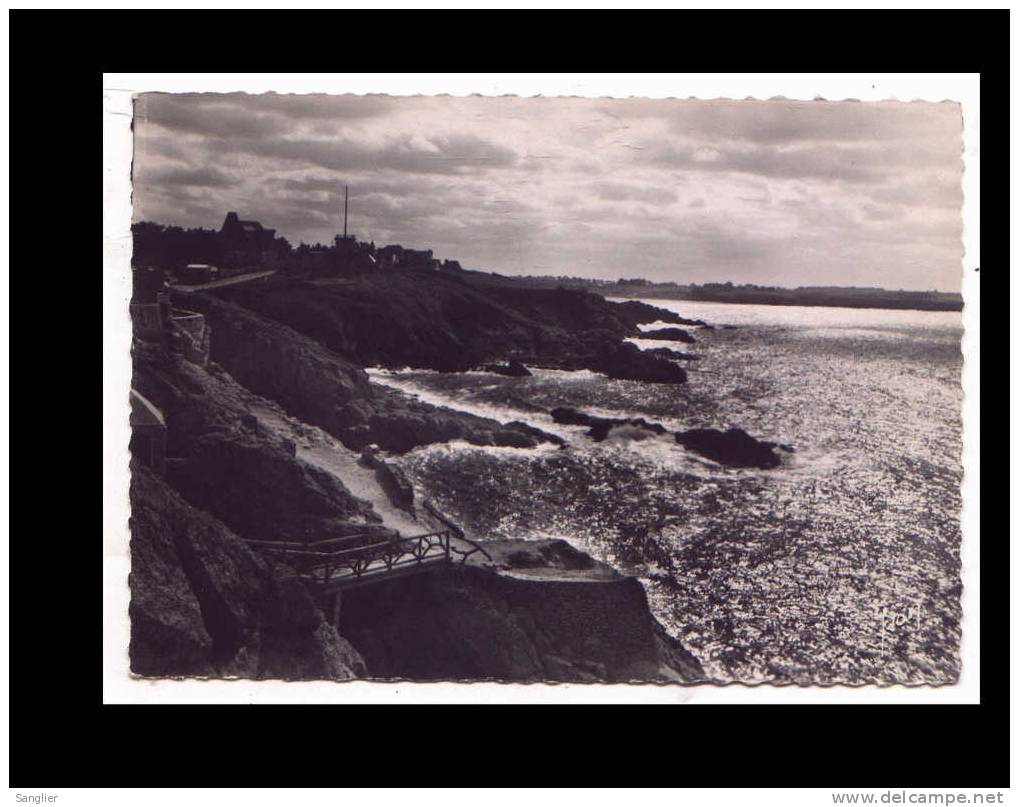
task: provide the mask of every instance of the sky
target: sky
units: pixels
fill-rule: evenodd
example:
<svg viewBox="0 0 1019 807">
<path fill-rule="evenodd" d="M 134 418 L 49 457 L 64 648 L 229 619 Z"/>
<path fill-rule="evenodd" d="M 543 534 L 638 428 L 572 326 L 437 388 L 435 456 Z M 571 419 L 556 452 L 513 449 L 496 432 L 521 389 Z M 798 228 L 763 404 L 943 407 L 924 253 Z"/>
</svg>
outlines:
<svg viewBox="0 0 1019 807">
<path fill-rule="evenodd" d="M 437 258 L 457 259 L 467 268 L 511 274 L 567 275 L 609 279 L 637 277 L 683 283 L 727 282 L 785 286 L 844 285 L 959 291 L 962 271 L 962 117 L 957 103 L 755 101 L 415 96 L 180 94 L 148 93 L 135 99 L 133 183 L 134 220 L 219 229 L 228 210 L 259 221 L 293 243 L 329 243 L 342 228 L 343 186 L 350 186 L 350 231 L 360 240 L 433 250 Z"/>
</svg>

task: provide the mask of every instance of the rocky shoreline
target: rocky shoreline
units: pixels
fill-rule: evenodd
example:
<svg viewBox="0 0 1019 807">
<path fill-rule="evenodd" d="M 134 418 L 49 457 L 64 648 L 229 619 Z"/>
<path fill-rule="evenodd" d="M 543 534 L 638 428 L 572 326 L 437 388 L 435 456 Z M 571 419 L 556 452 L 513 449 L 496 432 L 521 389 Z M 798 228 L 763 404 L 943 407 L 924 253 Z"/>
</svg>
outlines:
<svg viewBox="0 0 1019 807">
<path fill-rule="evenodd" d="M 642 351 L 624 339 L 642 335 L 638 325 L 658 321 L 705 326 L 642 303 L 615 304 L 581 291 L 474 288 L 461 280 L 393 274 L 383 288 L 375 275 L 324 282 L 294 278 L 211 294 L 177 294 L 175 302 L 203 316 L 211 335 L 208 364 L 203 367 L 164 347 L 135 340 L 133 387 L 165 415 L 165 471 L 156 475 L 135 461 L 132 470 L 131 669 L 139 675 L 328 678 L 379 677 L 429 680 L 694 681 L 704 678 L 699 663 L 652 617 L 642 585 L 560 542 L 488 542 L 490 560 L 448 565 L 434 573 L 376 584 L 347 596 L 338 622 L 284 563 L 270 562 L 252 550 L 251 540 L 299 544 L 339 538 L 369 543 L 436 523 L 399 469 L 380 455 L 458 439 L 477 446 L 533 448 L 543 443 L 563 446 L 563 438 L 518 421 L 507 423 L 433 405 L 370 381 L 364 366 L 421 367 L 450 371 L 481 367 L 506 376 L 527 377 L 528 366 L 594 370 L 613 378 L 683 384 L 687 375 L 672 356 Z M 372 476 L 378 491 L 406 517 L 381 516 L 381 506 L 352 493 L 350 475 L 308 460 L 307 431 L 328 435 Z M 771 467 L 772 446 L 731 432 L 719 435 L 676 435 L 676 441 L 728 464 Z M 553 420 L 588 425 L 596 441 L 617 427 L 665 433 L 658 423 L 610 420 L 563 409 Z"/>
</svg>

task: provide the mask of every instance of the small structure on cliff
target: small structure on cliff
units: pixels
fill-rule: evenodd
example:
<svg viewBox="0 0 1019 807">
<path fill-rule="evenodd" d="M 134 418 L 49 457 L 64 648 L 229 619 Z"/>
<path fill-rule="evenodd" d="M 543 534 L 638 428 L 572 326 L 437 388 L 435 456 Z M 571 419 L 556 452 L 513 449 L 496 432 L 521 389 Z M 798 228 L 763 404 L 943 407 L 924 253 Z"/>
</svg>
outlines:
<svg viewBox="0 0 1019 807">
<path fill-rule="evenodd" d="M 224 264 L 235 267 L 275 263 L 278 258 L 275 234 L 275 229 L 264 228 L 257 220 L 240 220 L 236 212 L 231 211 L 227 214 L 219 233 Z"/>
<path fill-rule="evenodd" d="M 157 344 L 182 355 L 189 361 L 203 367 L 208 364 L 211 332 L 202 314 L 173 307 L 161 273 L 156 270 L 136 269 L 134 273 L 134 295 L 129 305 L 134 339 Z"/>
<path fill-rule="evenodd" d="M 393 268 L 417 270 L 439 269 L 440 262 L 434 259 L 432 250 L 419 250 L 407 249 L 399 245 L 388 245 L 377 250 L 376 257 L 379 266 L 383 268 Z"/>
<path fill-rule="evenodd" d="M 197 263 L 190 263 L 179 269 L 176 272 L 178 282 L 186 284 L 199 284 L 213 281 L 219 279 L 219 269 L 213 265 Z"/>
<path fill-rule="evenodd" d="M 374 243 L 358 242 L 353 234 L 348 233 L 349 195 L 349 186 L 345 186 L 343 222 L 343 235 L 337 234 L 334 238 L 334 246 L 331 258 L 332 267 L 339 272 L 359 271 L 371 269 L 376 266 L 375 249 Z"/>
</svg>

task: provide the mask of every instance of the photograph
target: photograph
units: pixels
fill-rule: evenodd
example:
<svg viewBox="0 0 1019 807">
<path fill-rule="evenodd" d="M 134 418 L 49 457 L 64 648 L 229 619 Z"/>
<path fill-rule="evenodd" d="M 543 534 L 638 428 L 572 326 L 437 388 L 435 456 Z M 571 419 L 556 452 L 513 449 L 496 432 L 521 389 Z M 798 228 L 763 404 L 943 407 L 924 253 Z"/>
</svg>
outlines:
<svg viewBox="0 0 1019 807">
<path fill-rule="evenodd" d="M 725 684 L 954 686 L 961 676 L 962 608 L 964 116 L 959 101 L 236 92 L 141 92 L 132 95 L 130 177 L 129 357 L 130 484 L 129 673 L 143 679 L 554 683 L 717 687 Z"/>
</svg>

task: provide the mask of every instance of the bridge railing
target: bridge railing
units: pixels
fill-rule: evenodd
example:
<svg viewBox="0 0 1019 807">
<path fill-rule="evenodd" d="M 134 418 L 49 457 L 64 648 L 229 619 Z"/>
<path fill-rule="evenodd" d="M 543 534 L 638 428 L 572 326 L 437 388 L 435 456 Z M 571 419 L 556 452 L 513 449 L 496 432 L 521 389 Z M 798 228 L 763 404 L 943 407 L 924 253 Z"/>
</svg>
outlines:
<svg viewBox="0 0 1019 807">
<path fill-rule="evenodd" d="M 366 574 L 390 572 L 427 561 L 451 560 L 450 531 L 441 531 L 403 538 L 398 538 L 347 548 L 341 548 L 355 539 L 363 539 L 368 536 L 349 536 L 306 544 L 263 541 L 248 541 L 249 545 L 265 554 L 292 565 L 300 576 L 313 582 L 324 583 L 343 577 L 360 578 Z"/>
<path fill-rule="evenodd" d="M 472 549 L 462 550 L 455 546 L 451 546 L 451 551 L 461 557 L 461 563 L 466 563 L 467 559 L 476 552 L 479 552 L 491 562 L 492 557 L 482 546 L 467 538 L 463 530 L 440 511 L 431 500 L 426 499 L 423 503 L 425 510 L 460 541 L 469 545 Z"/>
</svg>

